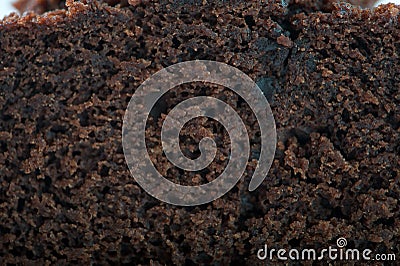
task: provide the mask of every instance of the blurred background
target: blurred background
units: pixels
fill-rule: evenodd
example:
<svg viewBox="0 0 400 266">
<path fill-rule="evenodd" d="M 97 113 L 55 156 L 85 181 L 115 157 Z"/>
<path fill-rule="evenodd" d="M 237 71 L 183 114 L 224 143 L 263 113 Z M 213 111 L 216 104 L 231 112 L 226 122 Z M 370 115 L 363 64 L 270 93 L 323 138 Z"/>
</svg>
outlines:
<svg viewBox="0 0 400 266">
<path fill-rule="evenodd" d="M 16 12 L 17 11 L 13 8 L 12 3 L 16 0 L 0 0 L 0 19 L 14 11 Z M 386 3 L 397 3 L 399 6 L 400 4 L 400 0 L 379 0 L 375 6 Z"/>
<path fill-rule="evenodd" d="M 15 1 L 13 0 L 2 0 L 0 4 L 0 19 L 1 19 L 6 15 L 7 15 L 12 12 L 16 10 L 13 8 L 11 3 Z"/>
<path fill-rule="evenodd" d="M 381 4 L 392 3 L 396 3 L 394 4 L 400 5 L 400 0 L 382 0 L 378 1 L 375 5 L 375 7 L 380 5 Z"/>
</svg>

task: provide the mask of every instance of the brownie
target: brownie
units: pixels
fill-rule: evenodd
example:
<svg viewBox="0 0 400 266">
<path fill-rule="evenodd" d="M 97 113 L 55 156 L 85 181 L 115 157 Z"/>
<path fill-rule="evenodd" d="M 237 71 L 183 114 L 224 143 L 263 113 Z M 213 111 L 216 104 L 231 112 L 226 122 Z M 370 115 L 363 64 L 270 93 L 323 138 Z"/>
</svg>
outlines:
<svg viewBox="0 0 400 266">
<path fill-rule="evenodd" d="M 11 15 L 0 22 L 0 264 L 41 264 L 228 265 L 259 265 L 267 263 L 257 258 L 257 251 L 266 245 L 270 248 L 324 249 L 335 245 L 338 238 L 345 237 L 348 241 L 347 247 L 400 256 L 400 167 L 399 163 L 400 145 L 400 52 L 399 5 L 383 5 L 375 9 L 362 9 L 346 4 L 333 4 L 331 10 L 319 10 L 315 2 L 298 4 L 279 0 L 222 2 L 212 1 L 146 1 L 132 1 L 127 5 L 112 6 L 94 1 L 67 1 L 66 8 L 39 15 L 29 13 L 22 17 Z M 275 158 L 265 181 L 253 193 L 246 190 L 260 154 L 259 124 L 244 100 L 227 88 L 199 82 L 179 86 L 165 95 L 148 121 L 146 131 L 148 150 L 157 169 L 172 181 L 189 185 L 209 182 L 223 171 L 229 157 L 229 138 L 221 125 L 209 118 L 191 120 L 181 132 L 183 151 L 195 158 L 199 141 L 203 136 L 214 136 L 220 149 L 214 161 L 202 171 L 189 173 L 170 164 L 162 151 L 160 133 L 165 116 L 177 103 L 194 96 L 213 96 L 231 104 L 248 127 L 251 150 L 246 170 L 240 182 L 224 196 L 208 204 L 190 207 L 181 207 L 164 203 L 147 194 L 135 181 L 126 165 L 122 144 L 122 126 L 125 110 L 136 88 L 158 70 L 177 63 L 197 59 L 219 61 L 236 67 L 256 81 L 268 100 L 275 118 L 278 138 Z"/>
</svg>

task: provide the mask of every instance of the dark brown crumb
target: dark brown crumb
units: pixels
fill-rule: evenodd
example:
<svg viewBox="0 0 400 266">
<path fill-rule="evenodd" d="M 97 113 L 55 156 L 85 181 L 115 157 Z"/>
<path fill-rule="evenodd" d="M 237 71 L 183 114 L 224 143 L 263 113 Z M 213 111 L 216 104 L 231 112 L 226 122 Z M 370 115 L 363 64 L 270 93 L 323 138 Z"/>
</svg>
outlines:
<svg viewBox="0 0 400 266">
<path fill-rule="evenodd" d="M 257 258 L 257 250 L 266 244 L 272 248 L 325 248 L 335 245 L 337 237 L 347 237 L 350 247 L 400 255 L 399 166 L 400 140 L 400 53 L 399 6 L 385 5 L 373 10 L 364 10 L 344 4 L 334 6 L 331 13 L 307 12 L 293 5 L 271 0 L 260 4 L 256 1 L 231 3 L 186 4 L 182 1 L 142 2 L 133 6 L 115 8 L 95 2 L 83 3 L 68 1 L 67 9 L 46 13 L 43 17 L 30 13 L 23 17 L 10 16 L 0 23 L 0 264 L 117 264 L 192 265 L 263 264 Z M 260 143 L 257 134 L 258 126 L 245 104 L 228 90 L 199 84 L 183 86 L 165 99 L 163 113 L 186 97 L 209 94 L 224 99 L 237 108 L 250 130 L 252 152 L 244 178 L 232 191 L 212 203 L 196 207 L 178 207 L 162 203 L 148 195 L 132 178 L 125 163 L 121 142 L 122 117 L 132 93 L 147 78 L 161 68 L 180 62 L 195 59 L 217 60 L 238 67 L 256 81 L 269 99 L 277 123 L 278 143 L 274 163 L 263 185 L 250 194 L 246 186 L 255 167 Z M 148 125 L 147 136 L 154 148 L 153 159 L 170 179 L 178 181 L 182 173 L 165 163 L 158 144 L 161 118 L 157 117 Z M 211 166 L 188 182 L 203 182 L 226 161 L 220 155 Z M 195 122 L 211 134 L 224 132 L 209 120 Z M 185 133 L 189 140 L 181 145 L 184 150 L 196 142 L 189 126 Z"/>
<path fill-rule="evenodd" d="M 66 0 L 17 0 L 14 5 L 21 13 L 29 11 L 33 11 L 39 14 L 49 11 L 57 9 L 64 9 L 66 6 Z M 333 4 L 341 2 L 341 1 L 323 0 L 282 0 L 284 5 L 289 5 L 293 11 L 297 11 L 302 9 L 305 11 L 331 11 L 333 8 Z M 98 2 L 103 2 L 108 4 L 114 6 L 118 4 L 123 7 L 127 6 L 128 2 L 132 6 L 136 6 L 142 2 L 142 0 L 101 0 Z M 365 8 L 370 8 L 374 6 L 375 0 L 351 0 L 342 2 L 348 2 L 356 6 L 359 6 Z M 86 3 L 86 0 L 81 1 Z M 190 3 L 190 0 L 185 2 Z"/>
</svg>

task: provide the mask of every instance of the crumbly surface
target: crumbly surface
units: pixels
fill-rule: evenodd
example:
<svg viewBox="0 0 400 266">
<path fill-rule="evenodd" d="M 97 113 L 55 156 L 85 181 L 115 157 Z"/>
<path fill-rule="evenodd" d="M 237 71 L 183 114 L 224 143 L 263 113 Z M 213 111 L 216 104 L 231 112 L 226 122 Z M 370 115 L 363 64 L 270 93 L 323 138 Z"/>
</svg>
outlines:
<svg viewBox="0 0 400 266">
<path fill-rule="evenodd" d="M 68 1 L 67 8 L 40 16 L 29 14 L 24 17 L 11 16 L 0 22 L 0 263 L 71 264 L 90 264 L 130 263 L 146 265 L 242 264 L 251 265 L 266 263 L 257 260 L 257 251 L 266 244 L 272 248 L 326 248 L 336 245 L 336 238 L 346 237 L 350 248 L 370 249 L 377 253 L 394 253 L 400 257 L 400 167 L 399 162 L 400 144 L 400 51 L 399 6 L 387 5 L 374 10 L 363 10 L 344 4 L 335 6 L 331 13 L 304 12 L 284 2 L 272 0 L 268 2 L 205 3 L 132 1 L 129 6 L 116 8 L 94 2 L 87 4 Z M 140 84 L 159 69 L 181 61 L 206 59 L 224 62 L 237 67 L 255 80 L 268 98 L 277 123 L 278 141 L 275 159 L 267 178 L 255 192 L 247 192 L 247 185 L 255 166 L 259 144 L 257 123 L 245 104 L 227 89 L 200 84 L 179 87 L 164 100 L 160 113 L 165 113 L 181 100 L 194 95 L 212 95 L 225 100 L 235 107 L 249 128 L 252 150 L 247 169 L 241 182 L 223 197 L 209 204 L 196 207 L 179 207 L 165 204 L 151 197 L 134 182 L 125 163 L 121 141 L 122 119 L 129 99 Z M 179 179 L 185 175 L 167 162 L 160 151 L 160 127 L 163 115 L 150 119 L 147 134 L 152 150 L 152 158 L 171 180 L 193 183 L 209 180 L 227 162 L 221 155 L 207 169 L 188 181 Z M 191 135 L 195 127 L 201 126 L 203 134 L 222 135 L 220 143 L 224 149 L 229 143 L 219 125 L 206 119 L 193 122 L 182 133 L 188 137 L 181 147 L 189 149 L 199 141 L 199 135 Z M 222 156 L 229 151 L 221 149 Z"/>
<path fill-rule="evenodd" d="M 64 9 L 66 0 L 18 0 L 13 4 L 20 12 L 33 11 L 40 14 L 49 11 L 57 9 Z M 290 0 L 285 2 L 291 6 L 293 10 L 299 10 L 300 6 L 303 10 L 316 11 L 325 11 L 332 10 L 334 2 L 339 3 L 340 1 L 322 0 Z M 112 6 L 125 7 L 130 3 L 140 2 L 140 0 L 136 0 L 131 1 L 125 0 L 101 0 L 98 2 L 104 2 Z M 376 1 L 374 0 L 351 0 L 349 1 L 341 1 L 342 2 L 348 2 L 356 6 L 360 6 L 365 8 L 369 8 L 373 6 Z"/>
</svg>

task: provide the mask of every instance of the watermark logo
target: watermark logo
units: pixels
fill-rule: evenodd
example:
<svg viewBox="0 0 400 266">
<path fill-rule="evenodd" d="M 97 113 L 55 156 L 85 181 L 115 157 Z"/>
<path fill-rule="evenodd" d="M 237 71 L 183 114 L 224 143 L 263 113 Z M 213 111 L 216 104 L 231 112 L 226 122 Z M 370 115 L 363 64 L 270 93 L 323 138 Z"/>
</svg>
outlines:
<svg viewBox="0 0 400 266">
<path fill-rule="evenodd" d="M 318 251 L 312 248 L 298 249 L 290 249 L 290 250 L 282 248 L 278 249 L 273 248 L 269 249 L 267 245 L 257 251 L 257 258 L 260 260 L 268 260 L 272 261 L 276 259 L 283 261 L 292 260 L 292 261 L 305 260 L 325 260 L 356 261 L 362 260 L 375 261 L 395 261 L 396 257 L 394 253 L 382 254 L 373 254 L 373 250 L 367 249 L 360 250 L 358 249 L 346 248 L 347 244 L 346 238 L 342 237 L 337 239 L 336 244 L 337 247 L 331 246 L 327 248 L 322 249 Z"/>
<path fill-rule="evenodd" d="M 343 248 L 343 247 L 347 246 L 347 240 L 343 237 L 341 237 L 337 239 L 336 243 L 339 248 Z"/>
<path fill-rule="evenodd" d="M 136 90 L 129 103 L 123 120 L 122 139 L 125 158 L 132 175 L 140 186 L 151 195 L 160 200 L 171 204 L 183 206 L 194 206 L 210 202 L 222 196 L 235 186 L 244 173 L 250 154 L 249 137 L 245 125 L 238 114 L 230 105 L 216 98 L 203 96 L 190 98 L 180 103 L 169 112 L 162 125 L 161 134 L 162 148 L 168 160 L 176 166 L 187 171 L 198 171 L 208 166 L 214 159 L 216 152 L 216 145 L 214 140 L 210 138 L 203 138 L 199 144 L 200 156 L 193 160 L 185 156 L 181 151 L 179 144 L 179 133 L 187 122 L 198 117 L 209 117 L 222 124 L 228 133 L 231 141 L 231 151 L 229 161 L 222 174 L 209 183 L 196 186 L 184 186 L 170 181 L 160 174 L 152 163 L 146 148 L 145 130 L 147 120 L 151 110 L 160 98 L 171 89 L 184 83 L 197 82 L 206 82 L 223 86 L 232 90 L 244 99 L 256 116 L 261 132 L 261 150 L 259 160 L 249 185 L 249 190 L 253 191 L 262 183 L 270 168 L 274 157 L 276 145 L 276 127 L 272 112 L 268 102 L 255 82 L 243 72 L 236 68 L 220 62 L 196 60 L 176 64 L 163 69 L 153 75 L 148 79 Z"/>
</svg>

